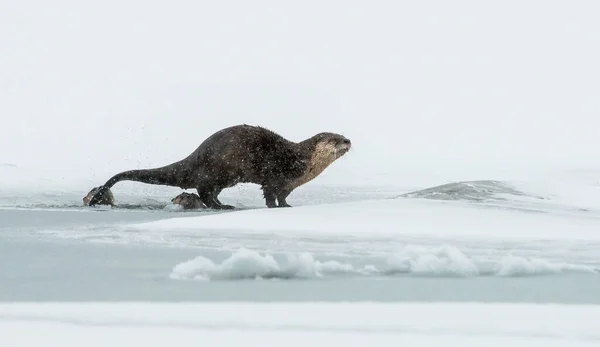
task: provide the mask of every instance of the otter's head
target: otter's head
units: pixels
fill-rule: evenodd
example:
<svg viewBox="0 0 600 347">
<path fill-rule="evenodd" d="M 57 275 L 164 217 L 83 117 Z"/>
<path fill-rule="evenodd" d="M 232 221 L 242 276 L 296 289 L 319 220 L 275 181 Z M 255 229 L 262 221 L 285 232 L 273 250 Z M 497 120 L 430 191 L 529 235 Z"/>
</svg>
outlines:
<svg viewBox="0 0 600 347">
<path fill-rule="evenodd" d="M 317 134 L 313 137 L 314 145 L 314 150 L 319 153 L 319 156 L 325 156 L 329 157 L 333 161 L 343 156 L 350 150 L 351 146 L 351 141 L 347 138 L 342 135 L 334 133 L 325 132 Z"/>
<path fill-rule="evenodd" d="M 94 205 L 98 204 L 99 205 L 107 205 L 114 206 L 114 196 L 110 190 L 111 189 L 107 189 L 103 192 L 97 198 L 98 201 L 94 201 Z M 101 187 L 94 187 L 83 199 L 83 203 L 85 206 L 89 206 L 91 201 L 100 190 Z"/>
<path fill-rule="evenodd" d="M 184 192 L 171 199 L 171 203 L 182 206 L 185 209 L 193 209 L 206 208 L 197 194 Z"/>
<path fill-rule="evenodd" d="M 189 194 L 189 193 L 184 192 L 171 199 L 171 202 L 174 204 L 181 204 L 182 200 L 186 199 Z"/>
</svg>

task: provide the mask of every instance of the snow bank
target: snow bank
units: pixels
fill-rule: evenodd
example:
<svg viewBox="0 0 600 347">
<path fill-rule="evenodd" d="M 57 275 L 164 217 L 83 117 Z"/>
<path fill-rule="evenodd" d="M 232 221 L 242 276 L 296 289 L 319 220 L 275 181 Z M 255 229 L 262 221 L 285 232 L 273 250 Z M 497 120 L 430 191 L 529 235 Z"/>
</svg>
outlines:
<svg viewBox="0 0 600 347">
<path fill-rule="evenodd" d="M 357 270 L 350 264 L 346 264 L 331 260 L 323 262 L 316 261 L 311 253 L 289 254 L 286 265 L 277 262 L 273 256 L 245 249 L 241 249 L 220 264 L 216 264 L 208 258 L 201 256 L 179 264 L 174 267 L 170 277 L 174 279 L 198 279 L 202 280 L 219 279 L 269 278 L 306 278 L 319 277 L 329 274 L 362 272 Z"/>
<path fill-rule="evenodd" d="M 530 259 L 509 255 L 491 263 L 481 262 L 469 257 L 458 249 L 452 246 L 430 247 L 407 246 L 388 257 L 387 261 L 384 265 L 368 264 L 359 266 L 334 260 L 317 261 L 311 253 L 305 252 L 296 254 L 288 252 L 286 261 L 278 260 L 272 255 L 242 248 L 219 264 L 203 256 L 199 256 L 193 259 L 177 264 L 172 270 L 170 278 L 178 280 L 215 280 L 289 278 L 302 279 L 341 275 L 378 276 L 390 276 L 404 274 L 423 276 L 526 276 L 556 274 L 566 272 L 577 272 L 595 274 L 600 274 L 600 270 L 591 266 L 562 263 L 554 263 L 540 259 Z"/>
<path fill-rule="evenodd" d="M 569 216 L 541 212 L 528 212 L 505 208 L 494 208 L 461 202 L 438 201 L 400 198 L 322 205 L 304 206 L 279 209 L 259 209 L 238 211 L 206 216 L 194 217 L 176 218 L 135 225 L 131 228 L 137 230 L 170 232 L 183 230 L 198 234 L 209 231 L 214 232 L 259 233 L 263 234 L 326 236 L 376 237 L 422 236 L 447 238 L 454 237 L 465 237 L 491 239 L 569 239 L 600 240 L 598 216 L 582 212 Z"/>
<path fill-rule="evenodd" d="M 240 345 L 293 346 L 342 344 L 346 346 L 396 346 L 400 343 L 412 346 L 570 346 L 593 346 L 600 342 L 597 323 L 600 318 L 600 311 L 597 306 L 565 305 L 451 303 L 387 303 L 383 304 L 363 303 L 313 303 L 291 304 L 224 303 L 45 303 L 0 304 L 0 345 L 5 346 L 123 346 L 141 345 L 145 347 L 170 345 L 176 341 L 177 347 L 197 346 L 199 341 L 210 341 L 209 345 L 235 346 Z"/>
<path fill-rule="evenodd" d="M 406 246 L 399 250 L 388 258 L 387 266 L 377 271 L 386 274 L 406 273 L 431 276 L 441 275 L 446 276 L 527 276 L 577 272 L 581 273 L 600 274 L 600 270 L 592 266 L 562 262 L 554 262 L 542 259 L 515 256 L 509 253 L 501 257 L 470 257 L 453 246 L 444 245 L 439 247 Z"/>
</svg>

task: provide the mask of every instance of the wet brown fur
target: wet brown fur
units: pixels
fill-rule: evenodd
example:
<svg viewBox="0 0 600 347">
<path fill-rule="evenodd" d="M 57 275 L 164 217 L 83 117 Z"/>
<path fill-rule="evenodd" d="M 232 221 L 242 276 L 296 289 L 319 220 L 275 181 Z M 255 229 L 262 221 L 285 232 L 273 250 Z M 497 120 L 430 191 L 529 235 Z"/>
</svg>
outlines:
<svg viewBox="0 0 600 347">
<path fill-rule="evenodd" d="M 332 163 L 347 152 L 351 145 L 351 141 L 339 134 L 323 132 L 297 143 L 288 140 L 272 131 L 259 126 L 252 126 L 243 124 L 226 128 L 216 132 L 201 143 L 197 149 L 184 159 L 160 168 L 127 171 L 116 174 L 107 181 L 89 203 L 90 206 L 100 203 L 105 190 L 124 180 L 136 181 L 151 184 L 174 186 L 184 189 L 195 188 L 201 201 L 209 208 L 218 209 L 232 209 L 233 206 L 222 204 L 217 197 L 223 189 L 232 187 L 239 183 L 253 183 L 261 185 L 267 207 L 289 207 L 285 199 L 293 190 L 317 177 Z"/>
<path fill-rule="evenodd" d="M 173 204 L 180 205 L 184 210 L 197 209 L 202 209 L 207 208 L 202 202 L 197 194 L 184 192 L 170 200 Z"/>
</svg>

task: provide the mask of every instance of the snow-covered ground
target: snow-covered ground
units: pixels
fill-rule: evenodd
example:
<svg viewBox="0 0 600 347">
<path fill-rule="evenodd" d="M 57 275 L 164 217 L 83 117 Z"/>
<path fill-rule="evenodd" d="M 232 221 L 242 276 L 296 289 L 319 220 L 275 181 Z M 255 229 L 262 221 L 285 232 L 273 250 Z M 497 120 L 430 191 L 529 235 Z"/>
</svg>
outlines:
<svg viewBox="0 0 600 347">
<path fill-rule="evenodd" d="M 400 344 L 414 346 L 597 346 L 600 340 L 597 324 L 600 314 L 597 306 L 570 305 L 486 304 L 471 303 L 463 304 L 374 304 L 370 303 L 338 304 L 315 303 L 305 304 L 260 304 L 246 303 L 224 304 L 157 304 L 137 303 L 125 304 L 87 303 L 65 304 L 46 303 L 42 304 L 0 304 L 0 344 L 4 346 L 74 346 L 84 342 L 86 346 L 162 346 L 175 343 L 179 346 L 196 346 L 200 343 L 215 346 L 231 346 L 244 344 L 271 346 L 304 346 L 308 344 L 316 346 L 330 346 L 336 344 L 347 346 L 396 346 Z"/>
<path fill-rule="evenodd" d="M 187 1 L 169 4 L 136 0 L 92 2 L 38 1 L 0 2 L 0 297 L 5 300 L 278 301 L 284 300 L 504 301 L 600 303 L 598 272 L 600 265 L 600 121 L 597 2 L 550 2 L 541 0 L 494 3 L 465 0 L 429 2 L 356 2 L 307 0 L 297 4 L 259 0 L 250 2 Z M 220 340 L 233 343 L 294 344 L 316 343 L 442 345 L 597 345 L 596 307 L 439 305 L 341 306 L 244 306 L 250 314 L 241 314 L 240 306 L 92 306 L 3 304 L 0 325 L 0 345 L 55 345 L 184 344 Z M 323 131 L 339 132 L 352 140 L 352 150 L 313 181 L 291 193 L 292 209 L 266 209 L 257 186 L 241 185 L 223 192 L 220 200 L 238 207 L 238 211 L 183 213 L 168 204 L 180 189 L 123 182 L 112 188 L 120 208 L 83 208 L 81 198 L 118 171 L 161 166 L 183 158 L 215 131 L 240 122 L 265 126 L 296 142 Z M 155 314 L 165 321 L 147 323 Z"/>
<path fill-rule="evenodd" d="M 148 191 L 152 192 L 153 211 L 171 212 L 162 217 L 143 222 L 108 223 L 84 222 L 77 225 L 46 225 L 32 229 L 35 235 L 97 243 L 157 247 L 179 247 L 196 250 L 198 255 L 173 264 L 168 277 L 175 280 L 262 278 L 313 278 L 346 276 L 361 277 L 406 275 L 423 276 L 530 276 L 572 273 L 600 275 L 600 188 L 592 176 L 569 173 L 548 173 L 536 179 L 508 181 L 482 180 L 453 182 L 412 190 L 398 185 L 387 190 L 382 187 L 332 185 L 311 183 L 289 197 L 296 207 L 281 209 L 266 209 L 257 186 L 229 189 L 221 199 L 235 203 L 240 210 L 220 212 L 213 211 L 181 212 L 169 205 L 169 200 L 176 192 L 169 188 L 123 183 L 114 191 L 117 199 L 124 198 L 143 207 L 116 208 L 112 211 L 143 211 L 147 205 Z M 63 200 L 38 204 L 4 204 L 5 210 L 18 207 L 25 210 L 72 211 L 92 213 L 112 213 L 110 208 L 84 208 L 68 194 L 56 195 Z M 37 194 L 41 202 L 48 198 Z"/>
</svg>

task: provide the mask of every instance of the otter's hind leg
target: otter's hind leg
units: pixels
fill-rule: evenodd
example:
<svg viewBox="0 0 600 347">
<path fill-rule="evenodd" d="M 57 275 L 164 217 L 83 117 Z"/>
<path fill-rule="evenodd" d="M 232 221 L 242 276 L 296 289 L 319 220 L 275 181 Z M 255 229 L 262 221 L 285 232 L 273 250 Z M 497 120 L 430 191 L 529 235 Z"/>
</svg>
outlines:
<svg viewBox="0 0 600 347">
<path fill-rule="evenodd" d="M 213 194 L 213 191 L 205 188 L 197 188 L 198 195 L 203 204 L 208 208 L 218 210 L 223 209 L 223 205 L 218 202 Z"/>
<path fill-rule="evenodd" d="M 220 210 L 225 209 L 234 209 L 234 206 L 222 204 L 218 199 L 218 195 L 223 189 L 217 189 L 214 187 L 198 187 L 197 189 L 198 195 L 200 199 L 208 208 Z"/>
<path fill-rule="evenodd" d="M 216 188 L 212 193 L 212 198 L 216 205 L 218 205 L 220 209 L 235 209 L 235 207 L 231 205 L 224 204 L 218 199 L 218 195 L 222 192 L 223 188 Z"/>
</svg>

